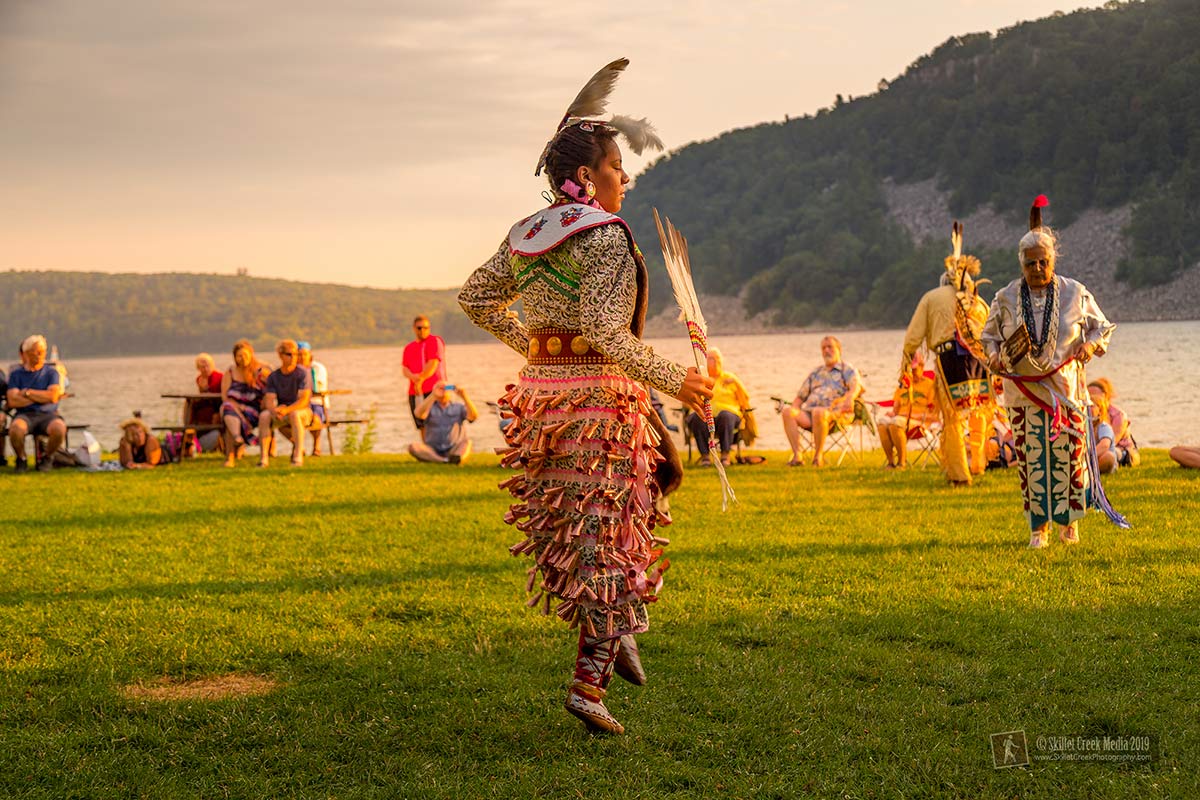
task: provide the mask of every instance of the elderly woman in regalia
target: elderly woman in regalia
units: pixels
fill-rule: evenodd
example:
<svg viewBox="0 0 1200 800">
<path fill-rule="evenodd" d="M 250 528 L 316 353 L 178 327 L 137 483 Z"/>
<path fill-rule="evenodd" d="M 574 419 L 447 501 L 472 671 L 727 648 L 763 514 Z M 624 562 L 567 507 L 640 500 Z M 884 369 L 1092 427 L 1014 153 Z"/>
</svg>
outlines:
<svg viewBox="0 0 1200 800">
<path fill-rule="evenodd" d="M 1099 486 L 1088 465 L 1088 396 L 1084 365 L 1093 357 L 1105 354 L 1115 326 L 1109 322 L 1084 284 L 1056 274 L 1057 239 L 1053 231 L 1041 224 L 1041 209 L 1049 203 L 1040 195 L 1030 210 L 1030 231 L 1021 239 L 1018 252 L 1023 276 L 996 292 L 982 336 L 991 369 L 1006 376 L 1004 391 L 1014 433 L 1025 513 L 1032 531 L 1029 547 L 1038 548 L 1048 545 L 1051 523 L 1058 524 L 1060 540 L 1070 545 L 1078 542 L 1078 520 L 1084 516 Z"/>
<path fill-rule="evenodd" d="M 962 254 L 963 232 L 962 224 L 956 221 L 952 228 L 953 253 L 944 260 L 944 273 L 939 287 L 931 290 L 922 297 L 910 321 L 904 340 L 901 374 L 905 373 L 914 355 L 923 344 L 934 354 L 936 369 L 936 400 L 943 422 L 940 452 L 942 469 L 951 484 L 965 486 L 972 484 L 972 477 L 986 470 L 985 446 L 991 406 L 989 379 L 980 334 L 988 314 L 988 306 L 978 295 L 978 285 L 988 282 L 975 280 L 981 270 L 978 258 Z"/>
<path fill-rule="evenodd" d="M 536 173 L 545 168 L 554 197 L 551 205 L 514 224 L 494 256 L 470 276 L 458 298 L 468 317 L 527 358 L 518 380 L 500 400 L 502 413 L 515 421 L 506 429 L 502 463 L 523 470 L 503 483 L 516 499 L 505 518 L 526 536 L 510 552 L 533 557 L 526 589 L 536 593 L 529 602 L 579 630 L 574 678 L 564 706 L 592 731 L 624 732 L 603 702 L 612 672 L 637 685 L 646 681 L 633 636 L 648 630 L 647 605 L 656 599 L 667 563 L 656 566 L 665 543 L 654 528 L 666 519 L 655 511 L 662 491 L 678 478 L 663 476 L 661 448 L 666 437 L 649 402 L 646 383 L 696 409 L 703 398 L 712 397 L 712 379 L 660 357 L 640 340 L 647 300 L 646 269 L 629 227 L 618 216 L 628 181 L 615 135 L 622 134 L 635 152 L 663 146 L 647 122 L 619 116 L 600 122 L 608 95 L 628 61 L 621 58 L 598 72 L 571 105 L 544 151 Z M 525 323 L 507 310 L 517 299 L 523 300 Z"/>
</svg>

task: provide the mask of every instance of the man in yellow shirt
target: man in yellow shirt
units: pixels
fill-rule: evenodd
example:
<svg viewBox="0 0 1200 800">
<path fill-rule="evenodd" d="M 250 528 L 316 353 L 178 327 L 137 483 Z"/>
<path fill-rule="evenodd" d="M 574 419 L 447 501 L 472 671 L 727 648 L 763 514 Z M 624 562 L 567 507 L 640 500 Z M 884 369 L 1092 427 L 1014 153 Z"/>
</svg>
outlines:
<svg viewBox="0 0 1200 800">
<path fill-rule="evenodd" d="M 714 380 L 713 396 L 711 404 L 719 445 L 722 464 L 728 466 L 730 462 L 730 453 L 740 425 L 743 409 L 749 408 L 749 396 L 740 380 L 732 373 L 724 370 L 722 354 L 718 348 L 710 347 L 707 351 L 707 372 Z M 700 453 L 700 466 L 711 466 L 709 434 L 706 422 L 693 411 L 688 416 L 686 421 Z"/>
</svg>

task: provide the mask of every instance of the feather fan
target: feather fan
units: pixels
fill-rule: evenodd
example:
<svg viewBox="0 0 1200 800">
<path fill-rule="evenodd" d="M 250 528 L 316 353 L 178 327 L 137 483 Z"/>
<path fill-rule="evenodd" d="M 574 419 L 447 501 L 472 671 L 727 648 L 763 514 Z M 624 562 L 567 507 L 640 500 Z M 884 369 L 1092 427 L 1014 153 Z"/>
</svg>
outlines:
<svg viewBox="0 0 1200 800">
<path fill-rule="evenodd" d="M 681 310 L 681 319 L 686 323 L 692 345 L 697 368 L 703 370 L 707 360 L 707 328 L 693 284 L 686 240 L 667 218 L 664 224 L 657 211 L 653 209 L 665 263 L 677 303 Z M 722 490 L 722 511 L 726 510 L 730 502 L 736 503 L 737 499 L 719 458 L 712 462 L 716 468 Z M 720 453 L 710 401 L 703 400 L 703 417 L 708 427 L 710 453 Z"/>
</svg>

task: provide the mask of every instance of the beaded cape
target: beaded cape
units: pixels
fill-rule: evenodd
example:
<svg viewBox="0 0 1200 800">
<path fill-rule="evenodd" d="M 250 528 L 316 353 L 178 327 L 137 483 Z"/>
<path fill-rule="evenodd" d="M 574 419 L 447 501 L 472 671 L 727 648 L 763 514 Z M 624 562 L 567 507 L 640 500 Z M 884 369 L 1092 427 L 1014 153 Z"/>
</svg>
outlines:
<svg viewBox="0 0 1200 800">
<path fill-rule="evenodd" d="M 644 328 L 648 302 L 648 273 L 644 259 L 628 224 L 617 215 L 585 204 L 568 202 L 549 206 L 517 222 L 510 230 L 507 238 L 510 255 L 515 260 L 535 259 L 554 250 L 573 236 L 607 225 L 616 225 L 625 233 L 636 267 L 636 300 L 629 330 L 640 339 Z M 563 276 L 569 284 L 574 282 L 567 276 Z"/>
</svg>

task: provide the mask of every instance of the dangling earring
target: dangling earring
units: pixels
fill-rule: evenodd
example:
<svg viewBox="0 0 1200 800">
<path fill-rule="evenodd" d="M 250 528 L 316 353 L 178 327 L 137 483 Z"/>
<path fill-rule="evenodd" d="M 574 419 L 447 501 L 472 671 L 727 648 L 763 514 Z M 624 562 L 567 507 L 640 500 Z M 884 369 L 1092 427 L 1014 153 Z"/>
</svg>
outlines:
<svg viewBox="0 0 1200 800">
<path fill-rule="evenodd" d="M 585 186 L 585 190 L 588 198 L 594 198 L 596 194 L 596 189 L 595 185 L 591 181 L 587 181 Z"/>
</svg>

